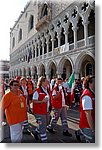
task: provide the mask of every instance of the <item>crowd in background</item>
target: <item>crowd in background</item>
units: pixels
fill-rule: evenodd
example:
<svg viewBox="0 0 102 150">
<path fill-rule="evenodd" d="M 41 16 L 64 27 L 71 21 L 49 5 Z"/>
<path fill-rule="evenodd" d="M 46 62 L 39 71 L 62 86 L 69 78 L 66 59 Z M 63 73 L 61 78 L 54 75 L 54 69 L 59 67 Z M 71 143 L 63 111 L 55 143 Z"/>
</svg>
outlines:
<svg viewBox="0 0 102 150">
<path fill-rule="evenodd" d="M 68 79 L 63 80 L 62 78 L 57 78 L 53 77 L 50 82 L 44 77 L 43 76 L 38 79 L 38 81 L 34 79 L 29 76 L 27 78 L 18 76 L 10 80 L 9 83 L 5 83 L 3 79 L 0 79 L 0 100 L 2 99 L 3 103 L 2 106 L 4 110 L 6 110 L 7 115 L 6 113 L 7 121 L 9 117 L 9 121 L 11 137 L 11 142 L 21 142 L 23 134 L 24 133 L 30 134 L 29 133 L 29 124 L 28 119 L 27 112 L 34 114 L 39 126 L 38 127 L 34 132 L 35 138 L 37 139 L 41 138 L 40 139 L 42 143 L 46 143 L 47 141 L 47 136 L 46 131 L 47 129 L 50 133 L 55 134 L 55 130 L 59 116 L 61 119 L 62 123 L 63 135 L 65 136 L 72 137 L 72 135 L 68 130 L 67 113 L 67 109 L 73 107 L 79 107 L 80 103 L 80 98 L 85 88 L 84 85 L 84 80 L 87 79 L 83 77 L 79 80 L 80 79 L 75 79 L 74 81 L 74 85 L 71 89 L 68 84 Z M 20 115 L 24 117 L 19 118 L 19 116 L 14 116 L 18 118 L 13 119 L 13 117 L 10 118 L 9 113 L 10 110 L 7 110 L 9 106 L 12 102 L 14 97 L 17 101 L 17 99 L 20 99 L 20 106 L 18 110 L 18 111 L 22 112 Z M 76 131 L 76 136 L 79 141 L 79 132 L 77 133 Z M 5 92 L 8 88 L 11 91 L 5 94 Z M 54 116 L 51 116 L 51 111 L 54 111 Z M 11 98 L 11 99 L 8 104 L 8 97 Z M 15 119 L 15 121 L 14 122 L 10 120 L 11 118 L 14 120 Z M 15 102 L 14 106 L 15 108 L 16 100 Z M 12 106 L 11 104 L 11 108 L 12 110 Z M 91 111 L 93 108 L 92 106 Z M 15 110 L 12 111 L 15 112 Z"/>
</svg>

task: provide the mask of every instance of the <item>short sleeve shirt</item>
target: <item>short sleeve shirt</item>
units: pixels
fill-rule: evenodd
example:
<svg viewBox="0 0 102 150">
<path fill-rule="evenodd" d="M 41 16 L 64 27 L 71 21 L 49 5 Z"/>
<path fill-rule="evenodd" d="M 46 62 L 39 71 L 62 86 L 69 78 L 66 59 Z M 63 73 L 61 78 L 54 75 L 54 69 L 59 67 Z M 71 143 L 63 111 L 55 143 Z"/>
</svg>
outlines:
<svg viewBox="0 0 102 150">
<path fill-rule="evenodd" d="M 92 105 L 92 101 L 91 97 L 90 97 L 86 95 L 82 97 L 82 102 L 83 110 L 92 110 L 93 109 Z"/>
<path fill-rule="evenodd" d="M 36 90 L 33 95 L 33 100 L 38 100 L 39 96 L 38 92 Z"/>
<path fill-rule="evenodd" d="M 62 89 L 62 106 L 66 105 L 65 104 L 65 102 L 64 93 Z M 57 95 L 56 90 L 53 90 L 52 95 L 53 96 Z"/>
</svg>

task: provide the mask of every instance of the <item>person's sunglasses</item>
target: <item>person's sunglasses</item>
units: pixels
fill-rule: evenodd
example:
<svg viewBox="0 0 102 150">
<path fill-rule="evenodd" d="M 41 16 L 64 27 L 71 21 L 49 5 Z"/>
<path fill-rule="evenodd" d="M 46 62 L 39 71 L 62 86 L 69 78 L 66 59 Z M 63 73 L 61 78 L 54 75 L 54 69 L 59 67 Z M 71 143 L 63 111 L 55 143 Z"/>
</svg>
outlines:
<svg viewBox="0 0 102 150">
<path fill-rule="evenodd" d="M 20 86 L 17 84 L 13 84 L 13 86 Z"/>
</svg>

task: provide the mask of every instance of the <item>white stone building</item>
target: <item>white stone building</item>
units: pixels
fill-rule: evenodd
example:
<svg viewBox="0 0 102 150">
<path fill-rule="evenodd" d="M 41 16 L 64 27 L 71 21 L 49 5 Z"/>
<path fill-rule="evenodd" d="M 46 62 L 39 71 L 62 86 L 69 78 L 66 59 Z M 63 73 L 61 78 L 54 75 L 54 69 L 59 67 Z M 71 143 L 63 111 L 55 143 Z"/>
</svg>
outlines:
<svg viewBox="0 0 102 150">
<path fill-rule="evenodd" d="M 46 75 L 47 78 L 50 79 L 54 76 L 68 78 L 74 69 L 75 74 L 75 78 L 79 78 L 86 75 L 91 74 L 95 74 L 95 16 L 95 2 L 92 0 L 81 1 L 79 0 L 72 0 L 63 1 L 61 0 L 54 2 L 50 0 L 45 1 L 45 0 L 41 1 L 35 0 L 37 1 L 31 1 L 27 4 L 12 28 L 10 34 L 10 77 L 19 76 L 34 76 L 35 79 L 42 75 Z"/>
<path fill-rule="evenodd" d="M 4 79 L 9 79 L 9 61 L 7 60 L 0 60 L 0 77 Z"/>
</svg>

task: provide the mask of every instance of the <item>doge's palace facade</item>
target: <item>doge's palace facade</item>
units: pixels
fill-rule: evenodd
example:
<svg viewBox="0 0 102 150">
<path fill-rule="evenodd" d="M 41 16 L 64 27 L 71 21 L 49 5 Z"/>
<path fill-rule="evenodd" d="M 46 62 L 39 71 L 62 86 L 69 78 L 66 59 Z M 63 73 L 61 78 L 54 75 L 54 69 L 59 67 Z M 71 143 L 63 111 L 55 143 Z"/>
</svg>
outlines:
<svg viewBox="0 0 102 150">
<path fill-rule="evenodd" d="M 31 1 L 27 4 L 12 28 L 10 32 L 10 77 L 21 76 L 33 76 L 35 79 L 42 75 L 46 75 L 47 78 L 50 79 L 54 76 L 68 78 L 71 74 L 74 69 L 75 74 L 75 78 L 79 78 L 86 75 L 95 73 L 95 15 L 95 2 L 92 0 L 81 1 L 79 0 L 72 0 L 63 1 L 61 0 L 54 2 L 50 0 L 45 1 L 45 0 L 41 1 L 35 0 L 37 1 Z"/>
</svg>

